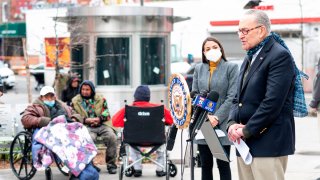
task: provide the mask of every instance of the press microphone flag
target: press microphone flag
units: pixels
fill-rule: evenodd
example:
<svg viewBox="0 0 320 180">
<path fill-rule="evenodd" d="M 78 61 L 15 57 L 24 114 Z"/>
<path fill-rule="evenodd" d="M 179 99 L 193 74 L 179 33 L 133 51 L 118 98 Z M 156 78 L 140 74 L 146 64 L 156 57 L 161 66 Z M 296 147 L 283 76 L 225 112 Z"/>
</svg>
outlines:
<svg viewBox="0 0 320 180">
<path fill-rule="evenodd" d="M 198 119 L 199 116 L 202 111 L 201 107 L 192 105 L 193 108 L 191 109 L 193 110 L 190 122 L 192 123 L 190 124 L 194 123 L 195 120 Z M 195 95 L 197 99 L 198 98 L 203 97 L 207 97 L 208 91 L 204 90 L 203 89 L 200 93 L 200 94 L 193 93 L 195 92 L 193 91 L 189 94 L 191 94 L 191 98 L 194 100 Z"/>
<path fill-rule="evenodd" d="M 192 104 L 195 106 L 199 107 L 203 110 L 199 116 L 199 117 L 195 123 L 194 128 L 193 127 L 191 134 L 190 132 L 190 137 L 192 140 L 195 136 L 197 132 L 201 127 L 203 123 L 207 118 L 208 111 L 209 112 L 214 113 L 219 96 L 219 94 L 218 93 L 214 91 L 210 91 L 210 92 L 207 98 L 204 98 L 200 96 L 198 96 L 193 100 Z"/>
<path fill-rule="evenodd" d="M 215 109 L 216 105 L 216 102 L 219 96 L 218 94 L 213 97 L 217 97 L 216 100 L 212 100 L 199 96 L 199 95 L 193 100 L 192 105 L 195 106 L 199 107 L 209 112 L 213 113 Z M 215 93 L 217 92 L 212 91 Z"/>
</svg>

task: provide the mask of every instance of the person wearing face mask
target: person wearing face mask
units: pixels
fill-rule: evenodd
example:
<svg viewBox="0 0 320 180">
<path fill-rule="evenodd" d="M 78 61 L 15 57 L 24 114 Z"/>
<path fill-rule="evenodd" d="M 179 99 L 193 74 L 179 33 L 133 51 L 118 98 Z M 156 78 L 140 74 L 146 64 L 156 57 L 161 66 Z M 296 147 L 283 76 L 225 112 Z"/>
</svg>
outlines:
<svg viewBox="0 0 320 180">
<path fill-rule="evenodd" d="M 55 92 L 53 87 L 49 86 L 44 86 L 40 91 L 40 97 L 36 99 L 33 103 L 26 108 L 22 116 L 21 120 L 24 127 L 28 129 L 33 128 L 40 128 L 48 125 L 51 120 L 61 115 L 65 115 L 68 121 L 82 121 L 81 116 L 78 114 L 73 113 L 71 107 L 68 106 L 64 103 L 56 98 Z"/>
<path fill-rule="evenodd" d="M 199 92 L 203 90 L 211 91 L 215 91 L 219 93 L 219 98 L 214 112 L 208 114 L 208 120 L 210 121 L 213 128 L 217 128 L 221 130 L 226 134 L 226 128 L 227 120 L 232 101 L 236 93 L 236 85 L 238 74 L 238 68 L 236 64 L 227 61 L 222 45 L 215 37 L 207 37 L 202 44 L 202 62 L 196 66 L 193 76 L 193 81 L 192 90 Z M 213 180 L 213 157 L 209 148 L 205 140 L 199 131 L 196 137 L 195 143 L 198 144 L 198 148 L 200 153 L 201 166 L 202 170 L 202 180 Z M 220 179 L 227 180 L 231 180 L 231 172 L 229 163 L 218 159 L 216 160 L 220 175 Z M 227 154 L 230 155 L 230 151 L 231 143 L 226 136 L 219 138 Z"/>
<path fill-rule="evenodd" d="M 46 151 L 42 147 L 43 145 L 35 140 L 35 137 L 41 128 L 51 126 L 47 126 L 54 118 L 55 120 L 60 119 L 60 120 L 65 118 L 68 122 L 82 122 L 83 118 L 78 114 L 75 113 L 71 108 L 61 101 L 56 98 L 56 94 L 54 88 L 50 86 L 44 86 L 40 91 L 40 97 L 35 100 L 34 102 L 25 109 L 22 116 L 21 121 L 25 129 L 33 129 L 32 150 L 34 166 L 41 156 L 40 153 Z M 79 176 L 76 178 L 70 172 L 70 179 L 80 179 L 78 180 L 87 179 L 88 175 L 92 176 L 92 180 L 99 179 L 99 175 L 92 165 L 92 163 L 89 163 Z M 51 171 L 49 167 L 45 169 L 47 177 L 47 171 Z M 62 145 L 60 143 L 56 143 L 57 147 Z M 74 147 L 74 150 L 80 150 L 76 148 L 78 147 Z M 72 143 L 67 146 L 71 147 Z M 76 130 L 77 125 L 74 125 Z"/>
<path fill-rule="evenodd" d="M 96 140 L 99 135 L 102 138 L 107 148 L 106 151 L 106 155 L 105 160 L 107 164 L 107 170 L 109 174 L 116 174 L 117 172 L 116 160 L 117 154 L 116 155 L 117 149 L 117 140 L 116 131 L 112 125 L 111 118 L 106 99 L 100 94 L 96 94 L 94 86 L 92 82 L 88 80 L 84 80 L 80 86 L 80 93 L 72 99 L 72 106 L 75 111 L 81 115 L 84 120 L 82 124 L 86 125 L 88 129 L 93 140 Z M 100 168 L 96 167 L 97 170 L 100 171 Z"/>
</svg>

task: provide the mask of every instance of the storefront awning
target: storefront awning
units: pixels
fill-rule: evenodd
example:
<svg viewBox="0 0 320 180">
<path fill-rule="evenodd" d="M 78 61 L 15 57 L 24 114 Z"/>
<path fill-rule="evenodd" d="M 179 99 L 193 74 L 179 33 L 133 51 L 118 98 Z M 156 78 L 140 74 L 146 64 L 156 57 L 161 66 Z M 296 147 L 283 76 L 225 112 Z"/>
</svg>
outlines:
<svg viewBox="0 0 320 180">
<path fill-rule="evenodd" d="M 13 23 L 5 23 L 0 25 L 0 38 L 6 37 L 10 38 L 25 37 L 26 37 L 26 26 L 25 22 L 17 22 Z"/>
</svg>

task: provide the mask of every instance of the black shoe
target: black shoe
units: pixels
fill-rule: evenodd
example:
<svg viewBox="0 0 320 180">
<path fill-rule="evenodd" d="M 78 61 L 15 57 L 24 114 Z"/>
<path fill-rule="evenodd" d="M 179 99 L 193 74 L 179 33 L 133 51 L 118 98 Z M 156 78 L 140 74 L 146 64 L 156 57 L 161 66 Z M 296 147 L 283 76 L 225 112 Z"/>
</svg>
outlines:
<svg viewBox="0 0 320 180">
<path fill-rule="evenodd" d="M 156 176 L 161 177 L 166 176 L 166 172 L 162 171 L 156 171 Z"/>
<path fill-rule="evenodd" d="M 107 170 L 109 174 L 116 174 L 117 172 L 117 167 L 115 163 L 109 163 L 111 164 L 107 164 Z"/>
<path fill-rule="evenodd" d="M 142 176 L 142 170 L 134 170 L 134 174 L 133 172 L 134 177 L 138 177 Z"/>
</svg>

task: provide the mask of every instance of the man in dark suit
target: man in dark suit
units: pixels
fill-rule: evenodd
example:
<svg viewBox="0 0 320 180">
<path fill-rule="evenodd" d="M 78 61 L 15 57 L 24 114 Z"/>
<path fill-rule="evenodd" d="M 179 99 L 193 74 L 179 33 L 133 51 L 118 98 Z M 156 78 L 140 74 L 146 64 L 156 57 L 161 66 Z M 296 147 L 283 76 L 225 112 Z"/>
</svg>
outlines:
<svg viewBox="0 0 320 180">
<path fill-rule="evenodd" d="M 237 94 L 233 102 L 229 117 L 227 128 L 229 140 L 238 143 L 241 137 L 249 147 L 253 159 L 251 164 L 246 165 L 237 152 L 238 173 L 240 180 L 267 180 L 274 179 L 283 180 L 286 169 L 288 159 L 288 155 L 294 154 L 295 148 L 295 128 L 293 112 L 293 102 L 295 73 L 294 69 L 293 58 L 286 46 L 279 36 L 271 32 L 271 23 L 266 13 L 258 10 L 248 10 L 239 21 L 239 29 L 238 34 L 242 44 L 242 48 L 247 51 L 247 55 L 241 67 L 237 90 Z"/>
</svg>

